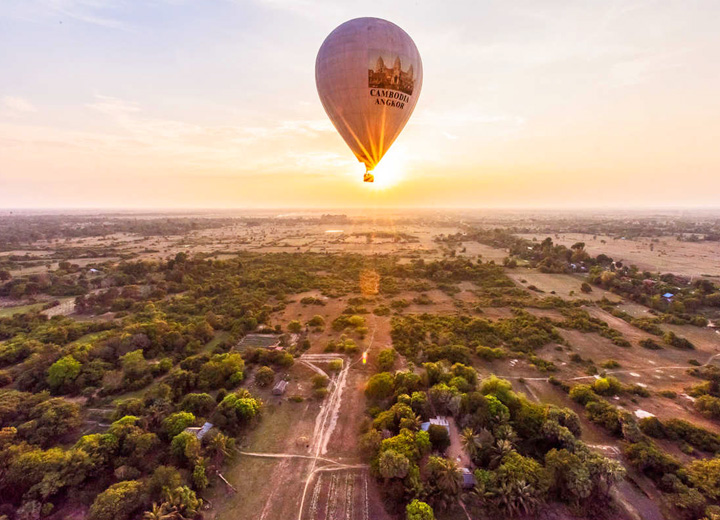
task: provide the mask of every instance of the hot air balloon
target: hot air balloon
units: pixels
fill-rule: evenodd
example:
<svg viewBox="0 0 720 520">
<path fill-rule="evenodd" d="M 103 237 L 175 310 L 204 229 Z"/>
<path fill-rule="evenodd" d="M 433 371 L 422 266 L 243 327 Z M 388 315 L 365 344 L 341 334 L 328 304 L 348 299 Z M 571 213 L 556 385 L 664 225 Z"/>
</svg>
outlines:
<svg viewBox="0 0 720 520">
<path fill-rule="evenodd" d="M 327 37 L 320 48 L 316 61 L 316 83 L 319 96 L 326 112 L 335 127 L 357 158 L 366 165 L 365 182 L 373 182 L 374 178 L 371 172 L 379 162 L 405 126 L 416 105 L 422 85 L 422 63 L 418 50 L 410 37 L 403 29 L 388 21 L 376 18 L 357 18 L 341 24 Z"/>
</svg>

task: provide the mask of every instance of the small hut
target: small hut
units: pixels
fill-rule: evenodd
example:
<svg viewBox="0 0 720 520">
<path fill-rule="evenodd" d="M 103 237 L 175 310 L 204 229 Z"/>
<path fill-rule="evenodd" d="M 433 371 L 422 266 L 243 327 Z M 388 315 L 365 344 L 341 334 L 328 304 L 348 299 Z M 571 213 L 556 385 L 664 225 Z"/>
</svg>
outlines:
<svg viewBox="0 0 720 520">
<path fill-rule="evenodd" d="M 282 395 L 285 393 L 287 385 L 288 385 L 288 381 L 282 380 L 281 380 L 274 386 L 272 391 L 273 395 Z"/>
</svg>

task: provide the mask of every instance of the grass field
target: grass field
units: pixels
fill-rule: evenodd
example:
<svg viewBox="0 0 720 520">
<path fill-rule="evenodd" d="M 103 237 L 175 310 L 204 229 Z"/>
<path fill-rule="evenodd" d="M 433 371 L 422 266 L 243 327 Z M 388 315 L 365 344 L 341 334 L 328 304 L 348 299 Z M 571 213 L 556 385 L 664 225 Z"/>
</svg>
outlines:
<svg viewBox="0 0 720 520">
<path fill-rule="evenodd" d="M 44 303 L 38 303 L 36 304 L 32 304 L 20 306 L 12 307 L 0 307 L 0 317 L 9 317 L 17 314 L 29 312 L 35 310 L 39 310 L 43 307 Z"/>
</svg>

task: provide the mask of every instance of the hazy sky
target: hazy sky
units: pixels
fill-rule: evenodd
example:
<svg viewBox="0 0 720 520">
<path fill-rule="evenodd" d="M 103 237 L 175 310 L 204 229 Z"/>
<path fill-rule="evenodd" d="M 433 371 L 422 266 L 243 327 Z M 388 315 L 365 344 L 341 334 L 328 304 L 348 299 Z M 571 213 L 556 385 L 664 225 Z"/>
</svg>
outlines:
<svg viewBox="0 0 720 520">
<path fill-rule="evenodd" d="M 272 207 L 415 206 L 514 207 L 679 206 L 720 205 L 720 0 L 425 1 L 245 0 L 2 0 L 0 7 L 0 207 Z M 328 33 L 343 21 L 360 16 L 376 16 L 396 22 L 412 36 L 423 58 L 424 83 L 415 114 L 380 166 L 402 176 L 394 186 L 381 189 L 361 183 L 363 169 L 329 123 L 315 91 L 314 64 L 317 50 Z"/>
</svg>

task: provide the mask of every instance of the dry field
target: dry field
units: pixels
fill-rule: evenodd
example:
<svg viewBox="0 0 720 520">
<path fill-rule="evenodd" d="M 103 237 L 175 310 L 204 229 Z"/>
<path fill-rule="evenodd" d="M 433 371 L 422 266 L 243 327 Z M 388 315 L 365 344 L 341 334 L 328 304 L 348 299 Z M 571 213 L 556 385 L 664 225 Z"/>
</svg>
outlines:
<svg viewBox="0 0 720 520">
<path fill-rule="evenodd" d="M 720 278 L 720 242 L 703 242 L 697 243 L 681 242 L 672 237 L 661 237 L 658 242 L 653 242 L 649 237 L 636 240 L 614 238 L 609 236 L 582 234 L 555 234 L 550 236 L 555 243 L 570 246 L 577 242 L 584 242 L 589 253 L 594 256 L 603 253 L 617 260 L 621 260 L 626 263 L 636 265 L 639 269 L 657 272 L 667 272 L 696 277 L 706 275 Z M 548 234 L 522 234 L 518 236 L 530 239 L 544 240 Z"/>
<path fill-rule="evenodd" d="M 506 274 L 520 286 L 526 289 L 531 285 L 543 292 L 542 296 L 546 296 L 554 294 L 565 299 L 600 300 L 603 298 L 613 301 L 620 301 L 621 297 L 597 287 L 593 287 L 591 293 L 583 293 L 580 288 L 584 280 L 584 276 L 568 274 L 544 273 L 531 269 L 518 268 L 516 269 L 506 269 Z"/>
<path fill-rule="evenodd" d="M 419 225 L 395 225 L 391 223 L 349 223 L 342 225 L 282 223 L 275 221 L 262 222 L 258 225 L 248 226 L 242 222 L 219 228 L 194 231 L 184 235 L 175 235 L 146 237 L 125 233 L 117 233 L 101 237 L 40 241 L 34 243 L 35 250 L 17 250 L 1 252 L 0 258 L 16 255 L 31 255 L 27 262 L 44 262 L 40 265 L 22 267 L 11 274 L 35 274 L 58 268 L 58 261 L 50 258 L 60 249 L 76 248 L 87 251 L 112 250 L 119 254 L 132 255 L 136 259 L 165 259 L 181 252 L 189 254 L 204 253 L 214 253 L 221 257 L 240 251 L 273 252 L 355 253 L 367 255 L 392 253 L 412 258 L 436 259 L 443 255 L 434 240 L 439 234 L 452 234 L 458 231 L 457 227 L 439 227 Z M 468 255 L 482 254 L 483 258 L 501 260 L 505 253 L 485 246 L 470 244 Z M 81 266 L 119 260 L 118 256 L 106 257 L 85 257 L 67 259 Z M 397 239 L 387 234 L 398 235 Z M 370 239 L 365 234 L 373 235 Z"/>
</svg>

